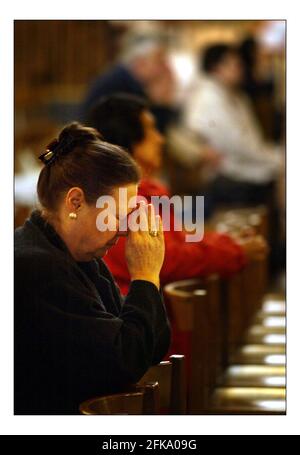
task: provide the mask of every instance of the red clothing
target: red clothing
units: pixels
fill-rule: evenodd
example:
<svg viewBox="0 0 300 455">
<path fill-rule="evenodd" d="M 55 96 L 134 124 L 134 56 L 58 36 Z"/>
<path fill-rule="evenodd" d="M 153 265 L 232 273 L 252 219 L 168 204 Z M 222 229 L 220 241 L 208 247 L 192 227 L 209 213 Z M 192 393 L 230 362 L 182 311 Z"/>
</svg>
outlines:
<svg viewBox="0 0 300 455">
<path fill-rule="evenodd" d="M 165 257 L 160 276 L 161 286 L 174 281 L 204 276 L 213 273 L 217 273 L 223 276 L 229 275 L 241 269 L 246 264 L 246 259 L 242 248 L 227 235 L 215 233 L 207 233 L 199 243 L 186 243 L 184 232 L 172 230 L 164 232 L 165 244 Z M 118 284 L 123 294 L 127 294 L 130 282 L 130 277 L 125 258 L 125 248 L 126 238 L 121 237 L 116 245 L 111 248 L 103 259 L 109 268 Z M 174 353 L 181 354 L 185 354 L 189 364 L 189 350 L 190 339 L 189 334 L 180 332 L 178 330 L 172 322 L 172 314 L 168 311 L 172 325 L 172 344 L 168 356 Z M 139 190 L 138 194 L 144 197 L 150 202 L 150 196 L 158 196 L 169 195 L 167 187 L 154 180 L 143 180 L 139 186 Z M 171 229 L 173 226 L 171 213 Z M 168 310 L 168 302 L 165 303 Z"/>
<path fill-rule="evenodd" d="M 160 276 L 161 286 L 174 281 L 203 276 L 213 273 L 217 273 L 223 276 L 231 274 L 241 269 L 245 264 L 246 260 L 242 248 L 227 235 L 212 232 L 205 234 L 203 240 L 197 243 L 187 243 L 185 240 L 185 232 L 172 230 L 164 232 L 165 244 L 165 257 Z M 126 295 L 130 284 L 130 277 L 125 258 L 125 246 L 126 238 L 122 237 L 115 246 L 110 249 L 104 259 L 121 289 L 121 292 Z M 169 195 L 167 187 L 154 180 L 143 180 L 139 186 L 139 190 L 138 194 L 144 197 L 150 202 L 150 196 L 158 196 Z M 171 214 L 171 230 L 173 226 Z"/>
</svg>

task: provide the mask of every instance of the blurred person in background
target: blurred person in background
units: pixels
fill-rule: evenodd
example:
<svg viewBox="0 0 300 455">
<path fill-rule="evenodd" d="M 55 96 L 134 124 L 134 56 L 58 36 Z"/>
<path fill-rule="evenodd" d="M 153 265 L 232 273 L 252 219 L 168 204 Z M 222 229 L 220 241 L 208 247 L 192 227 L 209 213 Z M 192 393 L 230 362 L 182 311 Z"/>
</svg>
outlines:
<svg viewBox="0 0 300 455">
<path fill-rule="evenodd" d="M 258 41 L 253 36 L 247 36 L 237 47 L 243 66 L 243 76 L 241 84 L 241 88 L 248 96 L 251 99 L 253 107 L 263 129 L 265 136 L 271 140 L 280 141 L 284 135 L 284 116 L 282 111 L 276 100 L 276 84 L 274 72 L 271 71 L 270 56 Z"/>
<path fill-rule="evenodd" d="M 115 144 L 122 145 L 137 162 L 141 170 L 142 179 L 138 188 L 138 194 L 150 201 L 151 196 L 169 196 L 169 189 L 156 179 L 156 174 L 160 170 L 162 158 L 162 150 L 164 139 L 156 127 L 154 118 L 145 101 L 134 96 L 120 94 L 105 98 L 94 108 L 89 117 L 89 124 L 100 131 L 104 139 Z M 236 272 L 242 268 L 248 260 L 258 260 L 266 254 L 266 245 L 260 236 L 252 236 L 245 238 L 233 239 L 227 235 L 213 232 L 206 233 L 202 241 L 195 243 L 186 243 L 184 231 L 174 231 L 173 222 L 174 214 L 173 212 L 169 231 L 164 231 L 165 239 L 165 257 L 160 274 L 160 281 L 162 285 L 173 281 L 217 273 L 227 276 Z M 126 295 L 130 282 L 130 275 L 126 264 L 125 253 L 125 239 L 121 238 L 116 246 L 111 248 L 104 260 L 112 272 L 122 292 Z M 173 328 L 173 339 L 171 353 L 180 352 L 188 353 L 184 347 L 186 339 Z"/>
<path fill-rule="evenodd" d="M 184 120 L 186 127 L 204 137 L 209 144 L 220 153 L 221 158 L 216 177 L 212 182 L 211 191 L 212 204 L 216 207 L 220 204 L 231 205 L 254 205 L 263 204 L 268 207 L 272 227 L 270 236 L 271 252 L 270 262 L 272 271 L 276 271 L 285 265 L 285 248 L 279 236 L 279 220 L 278 203 L 276 199 L 276 185 L 284 163 L 284 150 L 279 146 L 265 141 L 262 131 L 255 116 L 249 99 L 241 92 L 240 88 L 244 75 L 242 61 L 236 48 L 225 44 L 217 44 L 204 49 L 201 62 L 204 77 L 198 79 L 190 93 L 185 105 Z"/>
<path fill-rule="evenodd" d="M 173 73 L 167 57 L 165 38 L 159 33 L 155 33 L 137 33 L 129 34 L 125 43 L 122 55 L 120 61 L 98 77 L 94 82 L 89 89 L 82 107 L 82 118 L 85 119 L 89 111 L 99 100 L 103 96 L 109 95 L 120 92 L 133 94 L 147 99 L 151 104 L 151 110 L 157 122 L 158 129 L 163 132 L 176 116 L 177 112 L 175 106 L 175 81 Z"/>
<path fill-rule="evenodd" d="M 261 129 L 255 117 L 249 100 L 239 89 L 243 76 L 243 66 L 237 50 L 231 46 L 224 44 L 216 44 L 205 49 L 202 58 L 202 69 L 204 73 L 204 77 L 198 79 L 190 93 L 185 105 L 183 121 L 186 127 L 202 136 L 221 156 L 220 165 L 218 169 L 216 178 L 213 183 L 213 196 L 215 204 L 223 203 L 228 204 L 269 204 L 273 196 L 275 182 L 279 174 L 283 160 L 283 151 L 274 145 L 265 142 Z"/>
<path fill-rule="evenodd" d="M 141 170 L 142 179 L 138 188 L 138 194 L 150 201 L 151 196 L 170 196 L 169 189 L 156 178 L 157 174 L 161 167 L 164 138 L 157 129 L 154 118 L 144 100 L 137 97 L 125 94 L 119 94 L 104 98 L 100 102 L 91 112 L 88 124 L 98 130 L 105 140 L 121 146 L 127 150 L 137 162 Z M 165 231 L 166 252 L 163 266 L 160 275 L 162 285 L 176 280 L 189 278 L 212 273 L 219 273 L 223 275 L 228 275 L 237 271 L 246 263 L 247 259 L 265 252 L 265 246 L 261 238 L 251 238 L 244 244 L 244 240 L 239 243 L 231 239 L 228 235 L 212 232 L 205 234 L 202 241 L 195 243 L 186 242 L 184 231 L 175 231 L 171 221 L 169 231 Z M 121 239 L 105 258 L 106 262 L 110 266 L 122 292 L 126 293 L 130 282 L 128 272 L 126 267 L 124 249 L 125 244 Z"/>
</svg>

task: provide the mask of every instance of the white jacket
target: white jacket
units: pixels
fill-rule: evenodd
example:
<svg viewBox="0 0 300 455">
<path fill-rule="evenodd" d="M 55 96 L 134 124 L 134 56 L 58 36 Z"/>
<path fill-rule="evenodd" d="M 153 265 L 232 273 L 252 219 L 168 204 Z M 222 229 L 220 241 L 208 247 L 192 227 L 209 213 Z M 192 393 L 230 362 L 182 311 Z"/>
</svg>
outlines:
<svg viewBox="0 0 300 455">
<path fill-rule="evenodd" d="M 186 128 L 201 135 L 211 146 L 221 153 L 223 158 L 220 166 L 219 173 L 234 180 L 243 181 L 259 184 L 267 183 L 277 176 L 283 159 L 278 147 L 268 144 L 264 141 L 250 104 L 246 97 L 240 93 L 233 93 L 214 79 L 203 78 L 196 81 L 190 89 L 184 109 L 183 121 Z"/>
</svg>

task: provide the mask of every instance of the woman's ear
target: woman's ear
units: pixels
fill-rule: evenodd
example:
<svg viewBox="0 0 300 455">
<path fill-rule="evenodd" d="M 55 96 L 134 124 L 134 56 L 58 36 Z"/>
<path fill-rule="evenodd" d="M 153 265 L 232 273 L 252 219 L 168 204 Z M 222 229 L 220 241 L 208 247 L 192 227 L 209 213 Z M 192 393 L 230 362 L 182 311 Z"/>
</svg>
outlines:
<svg viewBox="0 0 300 455">
<path fill-rule="evenodd" d="M 69 212 L 75 212 L 79 210 L 85 202 L 85 198 L 84 193 L 82 189 L 78 187 L 72 187 L 68 192 L 66 196 L 65 201 L 66 207 Z"/>
</svg>

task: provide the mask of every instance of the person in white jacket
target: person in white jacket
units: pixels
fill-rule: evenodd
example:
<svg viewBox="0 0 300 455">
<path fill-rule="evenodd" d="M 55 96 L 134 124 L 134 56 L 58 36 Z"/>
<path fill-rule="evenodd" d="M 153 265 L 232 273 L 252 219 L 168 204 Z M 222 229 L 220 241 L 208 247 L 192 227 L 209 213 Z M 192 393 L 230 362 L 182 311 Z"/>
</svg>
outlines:
<svg viewBox="0 0 300 455">
<path fill-rule="evenodd" d="M 224 44 L 218 44 L 205 49 L 202 58 L 202 68 L 204 76 L 198 79 L 190 90 L 184 109 L 183 120 L 184 126 L 220 153 L 221 160 L 215 170 L 216 174 L 210 188 L 207 193 L 212 206 L 211 213 L 219 204 L 232 205 L 252 205 L 263 204 L 268 207 L 270 220 L 272 220 L 269 240 L 271 249 L 270 260 L 271 268 L 274 272 L 284 266 L 285 260 L 285 248 L 279 236 L 280 229 L 278 203 L 275 198 L 276 183 L 283 168 L 284 160 L 283 150 L 278 146 L 266 142 L 253 112 L 250 100 L 239 89 L 243 76 L 243 67 L 238 53 L 235 48 Z"/>
<path fill-rule="evenodd" d="M 253 113 L 250 100 L 237 89 L 243 77 L 243 71 L 240 59 L 234 48 L 224 44 L 210 46 L 205 50 L 202 60 L 202 69 L 205 75 L 197 79 L 191 88 L 184 107 L 183 122 L 186 128 L 204 138 L 209 145 L 220 153 L 221 160 L 217 169 L 218 177 L 215 182 L 215 186 L 219 189 L 218 194 L 225 197 L 225 202 L 257 203 L 264 202 L 264 190 L 270 186 L 276 179 L 282 166 L 283 156 L 279 147 L 265 142 L 260 128 Z"/>
</svg>

